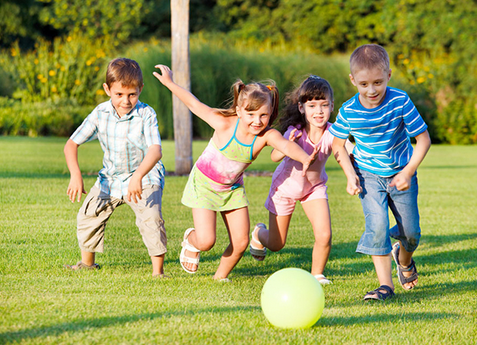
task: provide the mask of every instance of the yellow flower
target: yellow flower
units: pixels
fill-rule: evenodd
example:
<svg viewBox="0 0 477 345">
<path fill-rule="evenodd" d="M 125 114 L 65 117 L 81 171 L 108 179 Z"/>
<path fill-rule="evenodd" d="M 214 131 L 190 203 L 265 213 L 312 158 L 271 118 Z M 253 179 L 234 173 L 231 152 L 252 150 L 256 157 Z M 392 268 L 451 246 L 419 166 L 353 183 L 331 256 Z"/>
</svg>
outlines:
<svg viewBox="0 0 477 345">
<path fill-rule="evenodd" d="M 143 51 L 146 52 L 148 51 L 148 48 L 146 47 L 144 47 Z"/>
<path fill-rule="evenodd" d="M 45 83 L 49 80 L 46 78 L 45 78 L 41 79 L 42 84 L 43 83 Z"/>
<path fill-rule="evenodd" d="M 66 40 L 67 42 L 71 42 L 72 41 L 72 37 L 70 36 L 68 36 Z"/>
<path fill-rule="evenodd" d="M 56 86 L 53 86 L 51 89 L 52 92 L 55 93 L 57 92 L 57 90 Z"/>
<path fill-rule="evenodd" d="M 41 74 L 38 74 L 37 77 L 37 79 L 41 80 L 42 79 L 45 77 Z"/>
<path fill-rule="evenodd" d="M 76 79 L 74 83 L 76 84 L 74 85 L 79 85 L 77 86 L 81 85 L 81 81 L 77 79 Z"/>
<path fill-rule="evenodd" d="M 94 69 L 96 72 L 99 71 L 100 68 L 97 66 L 96 65 Z"/>
<path fill-rule="evenodd" d="M 430 73 L 426 76 L 430 79 L 433 79 L 434 78 L 433 74 Z"/>
<path fill-rule="evenodd" d="M 15 48 L 11 48 L 11 56 L 14 57 L 17 55 L 17 52 Z"/>
<path fill-rule="evenodd" d="M 426 79 L 425 77 L 420 77 L 418 78 L 417 79 L 417 83 L 420 84 L 424 83 Z"/>
<path fill-rule="evenodd" d="M 49 71 L 49 76 L 53 77 L 54 76 L 56 75 L 56 71 L 52 70 Z"/>
<path fill-rule="evenodd" d="M 403 59 L 403 64 L 405 65 L 409 64 L 410 60 L 409 59 L 405 59 L 404 61 Z"/>
<path fill-rule="evenodd" d="M 414 80 L 410 80 L 409 84 L 410 82 L 410 85 L 414 85 L 415 83 L 415 81 Z"/>
<path fill-rule="evenodd" d="M 34 59 L 34 63 L 36 66 L 39 62 L 39 60 L 38 59 Z"/>
<path fill-rule="evenodd" d="M 399 59 L 403 59 L 404 58 L 404 54 L 399 54 L 398 57 Z"/>
<path fill-rule="evenodd" d="M 96 95 L 97 95 L 101 96 L 105 94 L 104 90 L 103 89 L 99 89 L 96 91 Z"/>
<path fill-rule="evenodd" d="M 91 60 L 87 60 L 86 63 L 87 66 L 89 66 L 93 63 L 92 62 Z"/>
<path fill-rule="evenodd" d="M 66 69 L 64 66 L 61 66 L 60 69 L 63 73 Z"/>
</svg>

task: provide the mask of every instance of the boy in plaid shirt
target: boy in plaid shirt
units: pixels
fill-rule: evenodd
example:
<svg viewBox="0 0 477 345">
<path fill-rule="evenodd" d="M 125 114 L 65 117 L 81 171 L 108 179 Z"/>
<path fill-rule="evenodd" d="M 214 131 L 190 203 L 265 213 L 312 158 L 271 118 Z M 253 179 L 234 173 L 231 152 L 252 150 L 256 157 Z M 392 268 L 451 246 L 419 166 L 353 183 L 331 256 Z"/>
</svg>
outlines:
<svg viewBox="0 0 477 345">
<path fill-rule="evenodd" d="M 77 217 L 77 235 L 81 252 L 81 261 L 74 265 L 64 265 L 70 270 L 91 269 L 98 269 L 99 265 L 95 263 L 95 252 L 103 252 L 104 230 L 107 222 L 115 208 L 125 203 L 131 207 L 136 216 L 136 222 L 152 261 L 153 277 L 165 277 L 163 266 L 167 240 L 161 210 L 162 196 L 164 185 L 164 168 L 160 160 L 162 156 L 161 141 L 155 111 L 149 106 L 138 100 L 143 87 L 143 79 L 141 70 L 137 62 L 123 57 L 110 61 L 106 74 L 106 81 L 103 85 L 105 92 L 112 99 L 97 106 L 68 140 L 64 149 L 65 156 L 71 177 L 67 192 L 70 200 L 79 202 L 85 190 L 78 162 L 78 147 L 85 142 L 98 139 L 104 153 L 103 166 L 96 182 L 86 197 Z"/>
</svg>

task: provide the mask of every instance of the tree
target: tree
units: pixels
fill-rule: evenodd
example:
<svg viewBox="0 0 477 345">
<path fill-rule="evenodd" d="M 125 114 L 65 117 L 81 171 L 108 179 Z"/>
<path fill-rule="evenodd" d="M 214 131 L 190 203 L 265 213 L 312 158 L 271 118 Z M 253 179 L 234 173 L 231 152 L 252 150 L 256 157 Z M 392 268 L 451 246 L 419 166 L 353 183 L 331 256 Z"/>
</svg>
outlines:
<svg viewBox="0 0 477 345">
<path fill-rule="evenodd" d="M 177 84 L 189 90 L 191 86 L 190 81 L 189 37 L 189 0 L 171 0 L 171 7 L 172 48 L 172 69 L 174 72 L 174 79 Z M 192 115 L 186 106 L 175 96 L 173 96 L 173 111 L 174 127 L 175 149 L 175 169 L 176 173 L 181 175 L 188 174 L 192 167 Z"/>
</svg>

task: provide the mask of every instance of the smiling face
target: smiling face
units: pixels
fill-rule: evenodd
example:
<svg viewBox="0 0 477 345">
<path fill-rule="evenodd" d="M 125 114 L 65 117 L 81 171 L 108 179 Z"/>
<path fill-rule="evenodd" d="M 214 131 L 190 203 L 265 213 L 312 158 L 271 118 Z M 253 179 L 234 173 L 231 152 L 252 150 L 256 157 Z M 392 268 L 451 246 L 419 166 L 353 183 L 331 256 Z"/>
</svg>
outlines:
<svg viewBox="0 0 477 345">
<path fill-rule="evenodd" d="M 107 95 L 111 98 L 112 104 L 119 116 L 120 117 L 127 115 L 130 111 L 134 109 L 139 99 L 139 96 L 142 90 L 142 87 L 124 86 L 118 82 L 113 82 L 110 87 L 104 82 L 103 87 Z"/>
<path fill-rule="evenodd" d="M 299 112 L 305 115 L 307 126 L 311 126 L 319 128 L 324 128 L 329 120 L 332 110 L 333 112 L 334 103 L 328 99 L 324 99 L 318 100 L 315 99 L 304 102 L 306 103 L 298 103 Z"/>
<path fill-rule="evenodd" d="M 387 70 L 387 71 L 380 68 L 375 68 L 371 69 L 362 69 L 350 75 L 351 82 L 357 87 L 359 94 L 359 99 L 364 108 L 370 109 L 378 107 L 383 102 L 386 92 L 387 83 L 388 83 L 391 77 L 391 69 Z"/>
<path fill-rule="evenodd" d="M 240 119 L 240 125 L 244 127 L 248 133 L 255 136 L 261 133 L 268 125 L 270 121 L 271 113 L 271 108 L 268 102 L 256 110 L 246 110 L 247 105 L 243 106 L 237 106 L 236 111 L 237 115 Z"/>
</svg>

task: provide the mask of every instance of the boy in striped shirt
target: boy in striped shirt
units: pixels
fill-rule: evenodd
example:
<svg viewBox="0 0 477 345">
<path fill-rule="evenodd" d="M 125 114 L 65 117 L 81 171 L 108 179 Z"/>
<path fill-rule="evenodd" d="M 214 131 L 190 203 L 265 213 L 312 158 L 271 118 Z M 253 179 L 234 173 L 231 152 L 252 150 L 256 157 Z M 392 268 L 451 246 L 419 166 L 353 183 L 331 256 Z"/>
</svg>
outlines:
<svg viewBox="0 0 477 345">
<path fill-rule="evenodd" d="M 372 256 L 380 287 L 366 294 L 364 300 L 383 300 L 394 295 L 394 286 L 392 280 L 391 254 L 396 262 L 399 281 L 404 289 L 410 290 L 417 284 L 418 278 L 417 270 L 412 256 L 419 243 L 420 236 L 419 215 L 417 199 L 418 194 L 417 169 L 430 148 L 431 142 L 425 123 L 405 91 L 387 86 L 391 76 L 388 54 L 383 47 L 372 43 L 358 47 L 350 57 L 351 82 L 359 90 L 355 96 L 343 104 L 330 131 L 335 137 L 333 144 L 334 155 L 347 177 L 347 192 L 352 195 L 359 195 L 365 217 L 365 231 L 358 244 L 357 252 Z M 344 144 L 350 134 L 354 137 L 356 146 L 353 151 L 354 164 L 349 158 Z M 388 206 L 396 219 L 397 225 L 390 229 L 389 225 Z M 416 144 L 414 149 L 411 144 L 410 137 L 415 137 Z M 391 247 L 391 237 L 398 241 Z"/>
<path fill-rule="evenodd" d="M 167 241 L 161 209 L 164 180 L 164 166 L 160 160 L 162 156 L 161 142 L 155 110 L 138 100 L 143 87 L 143 78 L 141 70 L 136 61 L 120 57 L 111 61 L 108 66 L 103 87 L 110 100 L 100 104 L 91 112 L 66 143 L 64 150 L 66 160 L 71 176 L 67 192 L 69 198 L 72 202 L 81 200 L 82 193 L 86 193 L 78 162 L 78 147 L 85 142 L 98 139 L 104 153 L 103 165 L 96 182 L 86 197 L 77 217 L 77 234 L 82 260 L 74 265 L 65 265 L 67 269 L 75 270 L 100 268 L 95 262 L 95 252 L 103 252 L 104 232 L 108 219 L 117 207 L 126 203 L 131 207 L 136 216 L 136 222 L 152 262 L 152 275 L 156 277 L 165 277 L 163 267 Z"/>
</svg>

